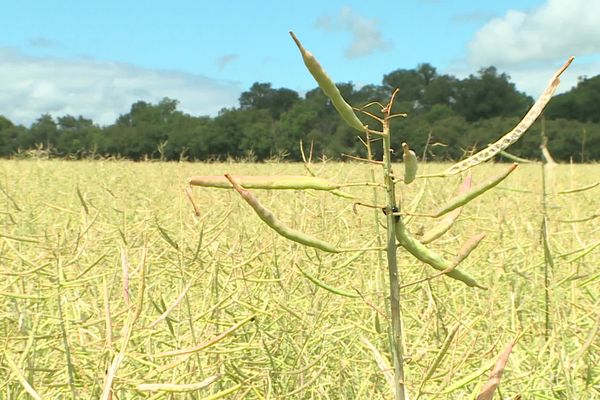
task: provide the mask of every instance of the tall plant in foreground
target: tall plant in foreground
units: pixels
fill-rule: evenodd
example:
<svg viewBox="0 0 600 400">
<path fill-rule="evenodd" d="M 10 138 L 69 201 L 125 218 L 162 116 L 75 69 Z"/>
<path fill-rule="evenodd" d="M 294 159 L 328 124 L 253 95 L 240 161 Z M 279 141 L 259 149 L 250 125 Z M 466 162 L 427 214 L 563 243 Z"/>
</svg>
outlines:
<svg viewBox="0 0 600 400">
<path fill-rule="evenodd" d="M 411 213 L 403 212 L 396 196 L 396 184 L 409 184 L 417 178 L 447 177 L 467 171 L 473 167 L 492 158 L 518 140 L 538 117 L 559 85 L 559 77 L 572 61 L 572 57 L 553 76 L 544 92 L 517 126 L 488 147 L 466 159 L 451 166 L 443 172 L 432 175 L 417 175 L 417 157 L 406 142 L 402 144 L 404 171 L 402 178 L 394 173 L 391 160 L 392 148 L 390 124 L 393 119 L 407 116 L 403 114 L 393 114 L 392 109 L 398 88 L 392 94 L 388 104 L 372 103 L 359 110 L 374 120 L 380 129 L 374 129 L 362 123 L 351 106 L 344 99 L 335 85 L 312 54 L 304 48 L 296 36 L 290 33 L 301 53 L 305 65 L 345 122 L 366 137 L 362 140 L 371 155 L 371 144 L 378 140 L 382 146 L 383 160 L 364 159 L 364 161 L 381 166 L 385 193 L 385 204 L 370 205 L 382 209 L 386 219 L 386 237 L 384 250 L 387 256 L 389 283 L 388 310 L 391 322 L 389 333 L 390 352 L 393 363 L 394 376 L 390 383 L 396 399 L 408 399 L 408 392 L 405 388 L 400 288 L 406 285 L 401 283 L 397 260 L 397 248 L 400 247 L 422 262 L 439 271 L 430 278 L 444 275 L 460 281 L 472 288 L 487 289 L 471 276 L 457 267 L 477 246 L 483 238 L 483 233 L 467 240 L 455 259 L 449 260 L 428 248 L 426 244 L 434 241 L 450 229 L 464 205 L 495 186 L 508 177 L 518 165 L 513 163 L 504 173 L 472 187 L 470 174 L 466 176 L 456 196 L 435 212 L 424 216 L 443 219 L 420 239 L 415 238 L 407 228 L 404 218 Z M 344 249 L 289 227 L 281 221 L 247 189 L 323 190 L 340 195 L 339 189 L 346 186 L 377 185 L 372 182 L 366 183 L 340 184 L 314 176 L 233 176 L 225 174 L 221 176 L 198 176 L 189 178 L 189 184 L 196 186 L 234 188 L 268 226 L 287 239 L 330 253 L 361 251 L 366 249 Z M 503 354 L 479 398 L 484 399 L 491 398 L 510 352 L 506 350 Z M 310 276 L 306 276 L 312 281 L 324 288 L 340 295 L 354 295 L 336 289 Z M 426 375 L 432 376 L 436 363 Z M 368 111 L 372 107 L 379 107 L 378 111 Z M 444 353 L 440 351 L 440 361 Z M 449 345 L 453 335 L 447 341 Z"/>
</svg>

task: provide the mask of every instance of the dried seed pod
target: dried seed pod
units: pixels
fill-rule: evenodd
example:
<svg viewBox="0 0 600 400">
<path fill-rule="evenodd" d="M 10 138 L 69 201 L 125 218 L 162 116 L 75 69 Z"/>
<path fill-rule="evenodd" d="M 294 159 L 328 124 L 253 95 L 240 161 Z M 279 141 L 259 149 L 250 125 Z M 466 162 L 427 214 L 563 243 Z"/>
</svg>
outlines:
<svg viewBox="0 0 600 400">
<path fill-rule="evenodd" d="M 316 248 L 327 252 L 338 253 L 340 250 L 334 246 L 322 240 L 318 239 L 289 227 L 275 217 L 275 216 L 270 210 L 263 206 L 253 194 L 241 186 L 233 177 L 226 173 L 225 177 L 230 181 L 234 188 L 242 197 L 254 210 L 259 217 L 270 227 L 282 236 L 288 239 L 302 244 L 307 246 Z"/>
<path fill-rule="evenodd" d="M 485 237 L 485 233 L 481 233 L 472 237 L 468 240 L 463 245 L 460 249 L 457 255 L 454 259 L 452 263 L 455 266 L 460 264 L 463 260 L 467 258 L 470 254 L 480 243 Z"/>
<path fill-rule="evenodd" d="M 349 104 L 344 99 L 338 89 L 322 67 L 312 53 L 304 48 L 293 32 L 289 32 L 298 47 L 301 53 L 304 62 L 307 68 L 322 90 L 331 100 L 334 106 L 344 121 L 351 127 L 362 132 L 363 132 L 367 129 L 358 118 Z"/>
<path fill-rule="evenodd" d="M 546 88 L 542 94 L 523 118 L 514 129 L 507 133 L 491 145 L 470 157 L 453 165 L 444 172 L 444 176 L 452 175 L 468 169 L 485 161 L 488 160 L 517 141 L 531 126 L 542 112 L 558 87 L 560 82 L 560 75 L 567 69 L 574 59 L 574 57 L 570 57 L 567 61 L 551 78 Z"/>
<path fill-rule="evenodd" d="M 418 161 L 416 155 L 414 151 L 410 149 L 407 143 L 402 143 L 403 152 L 404 172 L 404 183 L 409 184 L 414 181 L 417 173 L 418 165 Z"/>
<path fill-rule="evenodd" d="M 500 355 L 497 360 L 492 371 L 490 373 L 488 380 L 481 390 L 476 399 L 477 400 L 492 400 L 495 392 L 500 383 L 502 376 L 510 355 L 520 336 L 521 335 L 517 335 L 509 344 Z"/>
<path fill-rule="evenodd" d="M 236 176 L 235 178 L 239 185 L 245 188 L 256 189 L 289 190 L 302 190 L 307 189 L 331 191 L 339 188 L 341 186 L 325 179 L 311 176 Z M 189 185 L 217 188 L 233 188 L 232 184 L 223 175 L 218 176 L 195 176 L 188 178 Z"/>
</svg>

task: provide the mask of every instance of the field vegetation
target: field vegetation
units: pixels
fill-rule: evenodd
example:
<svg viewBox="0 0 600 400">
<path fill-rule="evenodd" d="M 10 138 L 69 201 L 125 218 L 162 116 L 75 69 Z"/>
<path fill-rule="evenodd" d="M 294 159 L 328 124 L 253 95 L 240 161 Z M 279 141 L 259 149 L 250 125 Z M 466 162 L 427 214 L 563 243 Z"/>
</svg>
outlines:
<svg viewBox="0 0 600 400">
<path fill-rule="evenodd" d="M 385 251 L 373 249 L 377 242 L 373 209 L 354 207 L 354 200 L 319 191 L 261 191 L 254 194 L 286 224 L 344 248 L 359 248 L 363 251 L 330 254 L 286 240 L 266 226 L 232 189 L 194 189 L 193 198 L 200 214 L 196 216 L 184 189 L 187 177 L 195 175 L 306 175 L 302 163 L 178 163 L 114 161 L 0 160 L 0 336 L 0 398 L 115 398 L 386 399 L 392 396 L 386 377 L 390 373 L 385 299 L 387 295 Z M 561 164 L 547 170 L 544 186 L 540 164 L 524 164 L 494 189 L 468 204 L 451 230 L 430 246 L 451 260 L 465 240 L 484 231 L 486 238 L 460 266 L 488 290 L 474 289 L 444 276 L 426 280 L 437 272 L 399 248 L 398 255 L 401 289 L 407 389 L 423 399 L 474 399 L 504 347 L 518 336 L 499 388 L 501 398 L 546 399 L 600 399 L 600 272 L 600 185 L 599 164 Z M 418 179 L 413 183 L 396 187 L 403 210 L 429 214 L 454 195 L 462 177 Z M 360 163 L 313 163 L 317 175 L 341 183 L 370 181 L 372 168 Z M 506 166 L 491 163 L 473 169 L 474 183 L 505 170 Z M 407 226 L 415 235 L 434 225 L 433 219 L 406 217 Z M 344 192 L 371 200 L 372 187 L 349 187 Z M 421 163 L 421 173 L 443 171 L 449 165 Z M 548 215 L 546 250 L 542 238 L 543 214 Z"/>
</svg>

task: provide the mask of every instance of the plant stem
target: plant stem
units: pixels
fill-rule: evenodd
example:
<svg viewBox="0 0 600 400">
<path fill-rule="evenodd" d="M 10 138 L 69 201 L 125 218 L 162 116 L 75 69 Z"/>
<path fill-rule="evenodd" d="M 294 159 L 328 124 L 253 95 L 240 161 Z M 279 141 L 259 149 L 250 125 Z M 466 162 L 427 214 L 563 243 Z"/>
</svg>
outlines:
<svg viewBox="0 0 600 400">
<path fill-rule="evenodd" d="M 402 330 L 399 287 L 400 287 L 396 253 L 396 243 L 395 228 L 398 216 L 393 214 L 398 212 L 395 195 L 395 189 L 391 158 L 391 145 L 389 124 L 389 120 L 395 92 L 388 106 L 384 109 L 385 117 L 383 123 L 383 131 L 384 183 L 386 187 L 387 199 L 387 256 L 389 277 L 390 293 L 390 308 L 392 324 L 392 333 L 390 343 L 394 367 L 395 397 L 396 400 L 405 400 L 405 391 L 403 361 Z"/>
<path fill-rule="evenodd" d="M 76 399 L 77 397 L 75 386 L 75 374 L 71 356 L 66 325 L 62 305 L 62 289 L 61 291 L 63 277 L 62 262 L 57 255 L 57 298 L 58 302 L 57 305 L 59 317 L 62 339 L 65 352 L 66 361 L 67 365 L 68 381 L 72 399 Z"/>
<path fill-rule="evenodd" d="M 544 290 L 545 308 L 544 312 L 545 316 L 545 327 L 544 331 L 545 340 L 548 341 L 550 336 L 551 327 L 550 306 L 550 278 L 549 269 L 553 268 L 553 262 L 550 249 L 548 220 L 546 215 L 544 215 L 542 221 L 542 238 L 544 250 Z"/>
<path fill-rule="evenodd" d="M 550 246 L 550 236 L 548 222 L 548 200 L 547 179 L 546 168 L 551 168 L 551 157 L 547 149 L 547 137 L 545 134 L 545 120 L 542 116 L 541 146 L 542 154 L 542 162 L 541 166 L 542 178 L 542 222 L 541 231 L 544 253 L 544 308 L 545 320 L 544 331 L 545 341 L 549 340 L 551 328 L 550 305 L 550 273 L 549 269 L 553 269 L 554 266 Z"/>
</svg>

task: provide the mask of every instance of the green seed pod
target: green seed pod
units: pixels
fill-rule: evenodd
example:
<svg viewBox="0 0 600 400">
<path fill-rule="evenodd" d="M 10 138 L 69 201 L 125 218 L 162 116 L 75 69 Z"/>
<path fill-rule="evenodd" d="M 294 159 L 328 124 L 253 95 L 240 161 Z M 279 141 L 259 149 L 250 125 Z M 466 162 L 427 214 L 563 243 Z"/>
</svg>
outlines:
<svg viewBox="0 0 600 400">
<path fill-rule="evenodd" d="M 331 253 L 338 253 L 341 251 L 334 246 L 322 240 L 318 239 L 289 227 L 276 218 L 274 214 L 260 203 L 256 197 L 250 192 L 238 184 L 235 179 L 228 174 L 224 176 L 230 181 L 234 188 L 242 197 L 254 210 L 261 220 L 282 236 L 290 240 Z"/>
<path fill-rule="evenodd" d="M 410 149 L 407 143 L 402 143 L 403 152 L 404 172 L 404 183 L 409 184 L 414 181 L 416 177 L 418 166 L 418 161 L 416 155 L 414 151 Z"/>
<path fill-rule="evenodd" d="M 287 189 L 298 190 L 310 189 L 317 190 L 324 190 L 328 191 L 337 189 L 341 186 L 325 179 L 311 176 L 236 176 L 235 178 L 238 183 L 245 188 L 258 189 L 262 189 L 283 190 Z M 195 176 L 188 178 L 189 185 L 217 188 L 232 188 L 232 184 L 223 176 Z"/>
<path fill-rule="evenodd" d="M 416 258 L 425 263 L 440 271 L 448 271 L 447 276 L 460 281 L 471 287 L 477 287 L 485 290 L 486 288 L 477 283 L 471 276 L 455 268 L 454 264 L 448 261 L 433 251 L 429 249 L 416 239 L 410 233 L 406 228 L 401 218 L 396 223 L 395 233 L 400 245 L 403 247 Z"/>
<path fill-rule="evenodd" d="M 349 104 L 344 99 L 338 89 L 322 67 L 312 53 L 304 48 L 293 32 L 289 32 L 298 47 L 301 53 L 304 62 L 307 68 L 320 87 L 326 95 L 332 102 L 334 106 L 344 121 L 351 127 L 362 132 L 363 132 L 367 129 L 358 118 Z"/>
<path fill-rule="evenodd" d="M 515 170 L 518 164 L 514 163 L 508 170 L 497 176 L 481 184 L 476 186 L 467 192 L 455 197 L 433 215 L 433 217 L 439 217 L 463 205 L 489 190 L 497 185 L 506 178 Z"/>
<path fill-rule="evenodd" d="M 568 190 L 559 191 L 556 193 L 561 194 L 567 194 L 578 193 L 580 192 L 589 190 L 594 188 L 600 185 L 600 182 L 598 182 L 582 187 L 581 187 Z"/>
<path fill-rule="evenodd" d="M 316 285 L 330 292 L 341 296 L 353 298 L 360 297 L 355 293 L 348 292 L 336 288 L 322 281 L 308 273 L 298 266 L 297 267 L 304 276 Z"/>
</svg>

